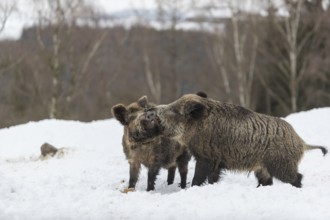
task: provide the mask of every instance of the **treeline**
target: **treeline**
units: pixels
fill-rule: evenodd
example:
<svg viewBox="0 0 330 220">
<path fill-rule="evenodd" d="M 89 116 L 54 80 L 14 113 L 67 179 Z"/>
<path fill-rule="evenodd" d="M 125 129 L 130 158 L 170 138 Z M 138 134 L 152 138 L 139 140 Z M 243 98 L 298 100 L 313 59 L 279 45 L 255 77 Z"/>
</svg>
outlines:
<svg viewBox="0 0 330 220">
<path fill-rule="evenodd" d="M 52 118 L 88 121 L 111 117 L 110 110 L 111 106 L 120 102 L 126 104 L 136 100 L 143 95 L 148 95 L 150 101 L 157 103 L 169 103 L 183 94 L 202 90 L 214 99 L 238 104 L 260 112 L 278 116 L 284 116 L 292 112 L 330 105 L 330 10 L 322 5 L 322 1 L 286 1 L 288 12 L 286 16 L 278 16 L 276 7 L 268 7 L 267 17 L 239 11 L 229 18 L 216 19 L 201 17 L 194 21 L 200 23 L 200 30 L 182 30 L 176 27 L 175 19 L 170 27 L 165 29 L 155 29 L 145 24 L 137 24 L 129 28 L 118 26 L 107 28 L 96 26 L 85 26 L 74 23 L 56 23 L 31 27 L 24 30 L 20 39 L 16 41 L 0 41 L 0 128 L 33 120 Z"/>
</svg>

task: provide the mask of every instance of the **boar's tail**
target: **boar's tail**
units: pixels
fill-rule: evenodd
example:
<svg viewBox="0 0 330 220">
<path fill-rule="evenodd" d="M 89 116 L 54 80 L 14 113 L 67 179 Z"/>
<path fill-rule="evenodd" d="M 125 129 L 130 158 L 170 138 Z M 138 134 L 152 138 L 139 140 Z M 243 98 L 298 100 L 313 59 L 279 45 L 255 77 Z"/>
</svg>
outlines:
<svg viewBox="0 0 330 220">
<path fill-rule="evenodd" d="M 322 146 L 308 145 L 306 143 L 305 148 L 305 150 L 309 150 L 320 149 L 322 152 L 324 157 L 328 152 L 327 148 L 326 148 Z"/>
</svg>

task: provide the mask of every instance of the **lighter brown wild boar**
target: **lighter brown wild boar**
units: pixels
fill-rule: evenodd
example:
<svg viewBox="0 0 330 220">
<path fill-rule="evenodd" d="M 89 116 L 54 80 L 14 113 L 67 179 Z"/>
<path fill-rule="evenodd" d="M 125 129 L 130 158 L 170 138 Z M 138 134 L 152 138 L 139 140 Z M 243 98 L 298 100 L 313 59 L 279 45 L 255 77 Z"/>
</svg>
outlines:
<svg viewBox="0 0 330 220">
<path fill-rule="evenodd" d="M 178 167 L 181 178 L 181 189 L 186 187 L 187 172 L 188 170 L 187 166 L 191 156 L 185 147 L 175 140 L 170 138 L 162 137 L 153 138 L 150 142 L 144 143 L 133 143 L 129 137 L 133 135 L 134 139 L 138 141 L 140 133 L 136 132 L 137 122 L 141 122 L 143 124 L 147 120 L 140 120 L 146 108 L 154 105 L 149 103 L 146 96 L 140 98 L 137 102 L 134 102 L 127 106 L 122 104 L 118 104 L 112 107 L 112 113 L 117 120 L 124 126 L 124 133 L 122 141 L 123 149 L 130 166 L 130 174 L 128 189 L 134 189 L 138 179 L 141 165 L 142 164 L 148 168 L 148 178 L 147 191 L 154 190 L 155 181 L 161 167 L 162 168 L 168 169 L 168 175 L 167 180 L 168 184 L 172 184 L 174 180 L 177 165 Z"/>
<path fill-rule="evenodd" d="M 196 167 L 192 185 L 200 185 L 205 182 L 207 176 L 217 176 L 222 170 L 245 171 L 250 172 L 254 171 L 259 184 L 258 186 L 272 185 L 273 181 L 273 177 L 297 187 L 302 187 L 301 181 L 303 176 L 298 172 L 298 165 L 303 155 L 305 150 L 316 149 L 321 149 L 324 155 L 328 152 L 325 147 L 307 145 L 298 135 L 290 124 L 279 118 L 257 113 L 245 108 L 236 105 L 219 102 L 202 95 L 188 94 L 167 105 L 160 105 L 150 109 L 144 113 L 148 122 L 141 126 L 139 131 L 140 135 L 139 139 L 135 139 L 136 142 L 146 142 L 153 138 L 166 137 L 175 139 L 182 144 L 188 146 L 190 151 L 196 160 Z M 217 177 L 212 178 L 217 180 Z"/>
</svg>

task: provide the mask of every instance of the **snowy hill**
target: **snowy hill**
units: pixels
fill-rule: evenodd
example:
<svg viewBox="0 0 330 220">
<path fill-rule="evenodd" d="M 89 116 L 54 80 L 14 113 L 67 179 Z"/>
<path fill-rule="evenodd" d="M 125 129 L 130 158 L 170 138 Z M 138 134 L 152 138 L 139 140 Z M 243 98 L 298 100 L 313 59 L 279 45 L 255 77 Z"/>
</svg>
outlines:
<svg viewBox="0 0 330 220">
<path fill-rule="evenodd" d="M 141 172 L 136 191 L 125 195 L 119 191 L 127 186 L 128 176 L 128 164 L 123 154 L 121 145 L 122 127 L 117 121 L 111 119 L 87 123 L 71 121 L 49 120 L 29 123 L 0 130 L 0 220 L 25 219 L 181 219 L 288 219 L 330 219 L 330 156 L 323 157 L 320 151 L 307 151 L 299 167 L 304 176 L 303 183 L 303 188 L 299 189 L 275 180 L 274 186 L 256 188 L 257 183 L 253 175 L 233 173 L 227 173 L 219 183 L 200 187 L 189 187 L 185 190 L 181 190 L 177 185 L 179 181 L 179 176 L 177 172 L 174 185 L 166 186 L 167 173 L 163 169 L 158 177 L 155 192 L 145 192 L 147 176 L 145 168 Z M 307 143 L 325 145 L 330 149 L 330 108 L 322 108 L 290 115 L 285 120 L 292 124 Z M 63 156 L 43 160 L 39 159 L 40 147 L 45 141 L 59 148 L 65 147 Z M 192 180 L 195 162 L 192 160 L 189 164 L 188 183 Z"/>
</svg>

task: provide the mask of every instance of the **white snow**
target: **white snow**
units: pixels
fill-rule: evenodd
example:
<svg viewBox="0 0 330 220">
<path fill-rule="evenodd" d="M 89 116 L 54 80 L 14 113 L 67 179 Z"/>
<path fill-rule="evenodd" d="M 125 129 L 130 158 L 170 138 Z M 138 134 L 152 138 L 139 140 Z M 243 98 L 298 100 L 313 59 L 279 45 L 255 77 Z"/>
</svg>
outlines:
<svg viewBox="0 0 330 220">
<path fill-rule="evenodd" d="M 323 157 L 319 150 L 307 151 L 300 165 L 300 172 L 304 175 L 303 188 L 299 189 L 275 180 L 273 186 L 255 188 L 257 184 L 253 174 L 241 173 L 227 173 L 218 184 L 199 187 L 190 187 L 190 182 L 187 189 L 183 190 L 178 187 L 180 180 L 178 172 L 173 186 L 166 185 L 167 172 L 162 170 L 156 182 L 156 190 L 152 192 L 146 192 L 147 180 L 146 168 L 142 170 L 135 192 L 124 194 L 119 191 L 128 185 L 128 165 L 121 147 L 122 126 L 113 119 L 85 123 L 73 121 L 53 120 L 46 120 L 0 129 L 0 220 L 25 219 L 98 219 L 197 219 L 274 219 L 278 220 L 293 219 L 330 219 L 330 156 Z M 322 108 L 290 115 L 285 119 L 293 125 L 306 142 L 330 147 L 330 108 Z M 46 160 L 39 159 L 40 147 L 45 141 L 59 148 L 65 147 L 64 156 L 51 158 Z M 189 164 L 188 183 L 192 180 L 195 162 L 192 160 Z"/>
</svg>

